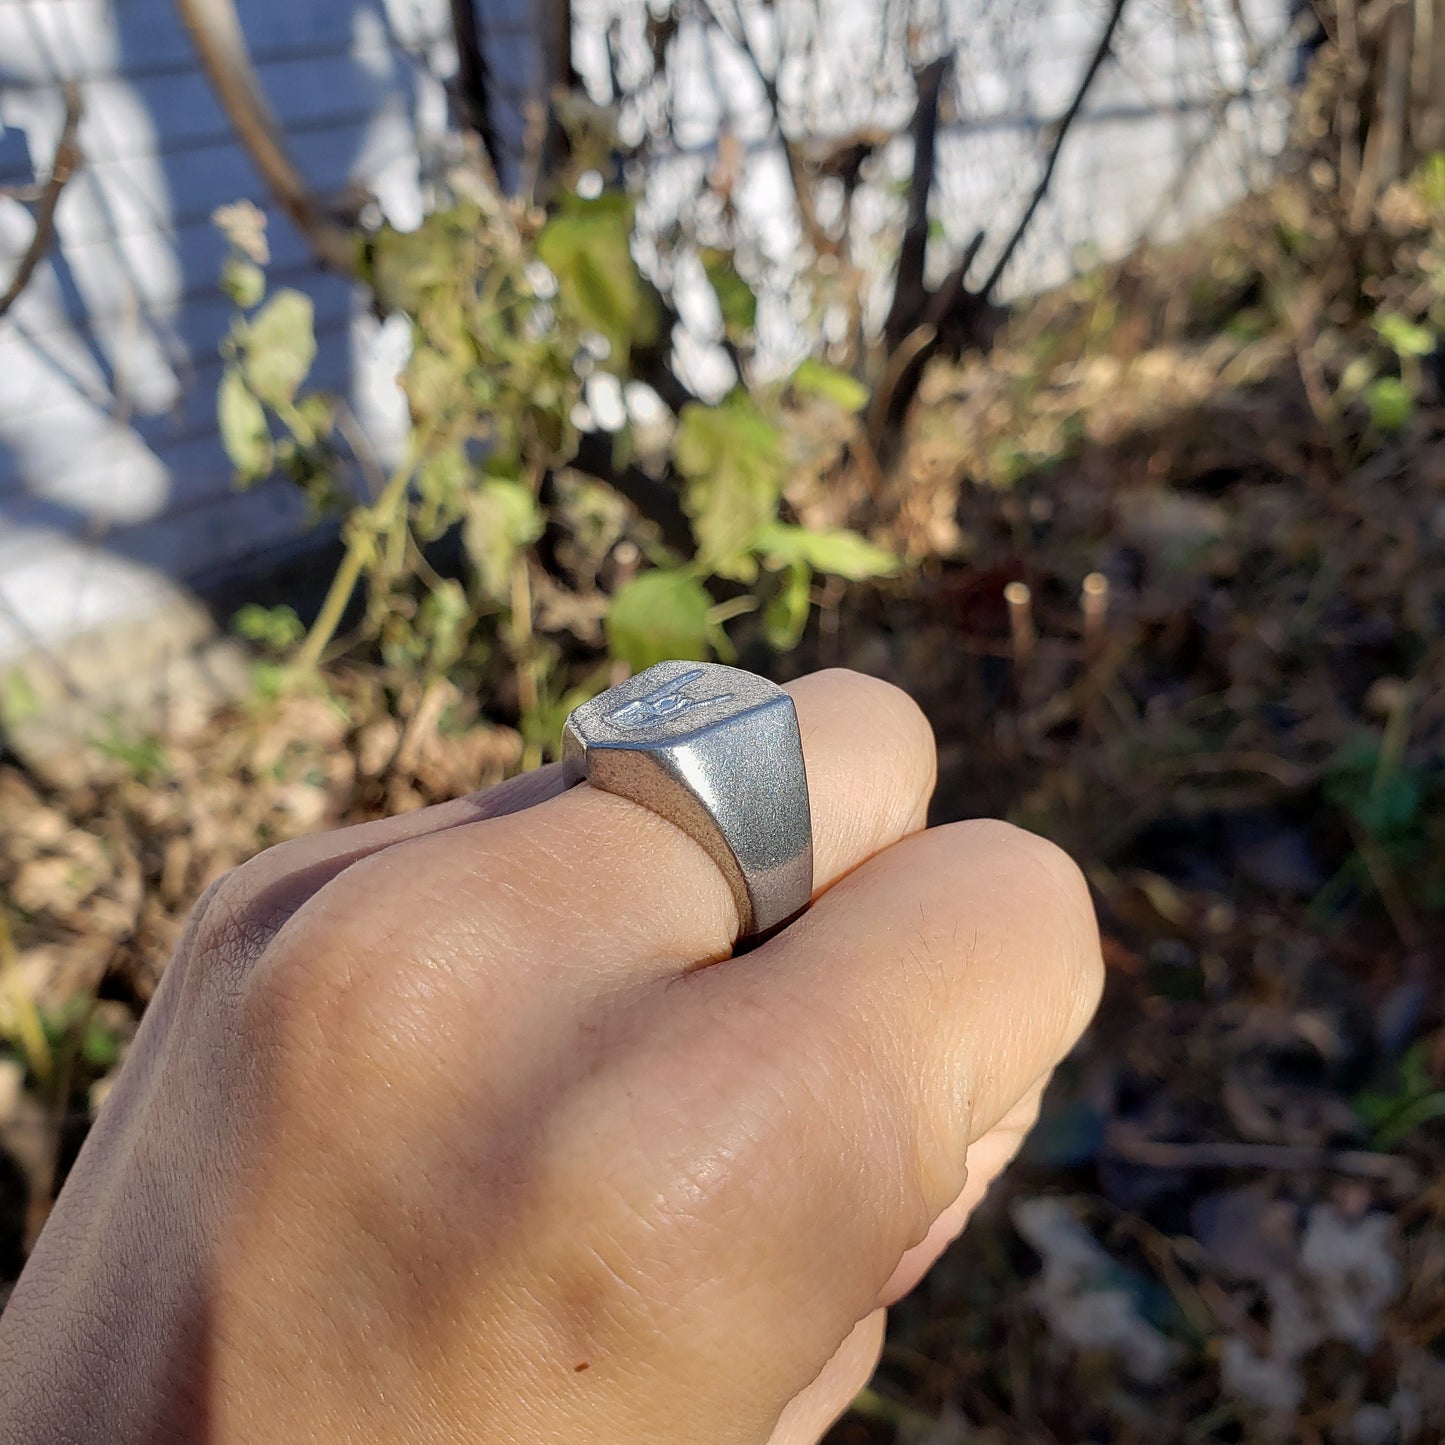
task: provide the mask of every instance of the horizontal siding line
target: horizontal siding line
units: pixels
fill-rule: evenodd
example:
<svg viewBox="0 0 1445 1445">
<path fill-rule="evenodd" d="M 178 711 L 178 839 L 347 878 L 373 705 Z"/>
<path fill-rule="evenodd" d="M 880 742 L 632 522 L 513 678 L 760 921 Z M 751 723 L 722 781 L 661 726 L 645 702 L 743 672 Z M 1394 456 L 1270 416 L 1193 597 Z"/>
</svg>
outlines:
<svg viewBox="0 0 1445 1445">
<path fill-rule="evenodd" d="M 170 228 L 157 228 L 151 231 L 130 228 L 94 237 L 67 248 L 66 255 L 78 249 L 112 244 L 116 240 L 137 239 L 153 233 L 182 254 L 188 239 L 209 225 L 210 207 L 177 217 Z M 1103 159 L 1088 172 L 1093 179 L 1128 173 L 1181 159 L 1181 149 L 1172 146 L 1144 156 L 1132 155 L 1113 165 Z M 119 302 L 115 309 L 88 309 L 81 316 L 67 310 L 64 323 L 29 331 L 37 338 L 51 336 L 86 319 L 101 321 L 115 318 L 126 308 Z M 324 273 L 316 261 L 304 259 L 275 270 L 269 277 L 272 284 L 283 284 Z M 218 280 L 190 278 L 175 302 L 180 308 L 219 294 Z M 1228 147 L 1228 135 L 1217 127 L 1214 135 L 1193 138 L 1184 148 L 1184 160 L 1193 151 L 1215 145 Z M 964 166 L 962 176 L 952 176 L 945 158 L 940 180 L 945 187 L 966 187 L 972 167 Z M 1007 193 L 995 196 L 999 205 L 1023 198 L 1029 188 L 1021 181 Z M 273 233 L 279 227 L 290 227 L 282 215 L 269 213 Z M 382 166 L 409 153 L 408 147 L 380 160 Z M 1046 211 L 1054 208 L 1046 198 Z"/>
<path fill-rule="evenodd" d="M 192 360 L 182 395 L 188 396 L 214 392 L 224 363 L 218 350 Z M 205 419 L 183 424 L 157 442 L 166 446 L 177 446 L 201 440 L 216 431 L 214 410 Z M 315 329 L 318 346 L 330 339 L 348 334 L 354 315 L 348 310 L 344 315 L 319 317 Z M 50 413 L 63 411 L 76 404 L 69 396 L 38 408 L 28 409 L 22 414 L 28 419 L 40 419 Z M 174 416 L 180 408 L 148 414 L 134 418 L 137 422 L 162 426 L 168 416 Z M 7 445 L 5 421 L 18 413 L 0 413 L 0 449 Z M 157 444 L 137 430 L 137 434 L 155 451 Z M 78 393 L 70 393 L 86 403 L 89 399 Z M 7 484 L 0 478 L 0 495 Z M 77 473 L 82 478 L 93 473 Z"/>
<path fill-rule="evenodd" d="M 228 124 L 213 131 L 164 141 L 159 147 L 112 151 L 91 152 L 91 158 L 101 163 L 108 163 L 147 159 L 154 159 L 164 164 L 166 157 L 208 149 L 232 148 L 250 164 L 248 154 L 237 140 L 233 129 Z M 311 134 L 363 124 L 378 119 L 380 107 L 372 107 L 293 121 L 283 127 L 283 135 Z M 25 183 L 33 180 L 33 170 L 0 172 L 0 184 Z"/>
<path fill-rule="evenodd" d="M 204 205 L 193 208 L 174 211 L 167 229 L 157 228 L 153 233 L 168 238 L 201 225 L 209 225 L 215 206 Z M 372 170 L 378 170 L 389 166 L 397 161 L 417 154 L 415 145 L 407 145 L 373 158 Z M 236 194 L 232 200 L 248 199 L 265 208 L 276 207 L 263 183 L 253 182 L 250 194 Z M 277 209 L 268 226 L 268 233 L 273 232 L 278 222 L 290 227 L 291 223 L 284 213 Z M 148 234 L 135 231 L 105 232 L 105 239 Z M 340 184 L 345 185 L 349 179 L 366 185 L 368 176 L 346 177 Z M 333 128 L 336 134 L 343 134 L 354 127 L 339 125 Z M 309 132 L 313 135 L 327 134 L 326 129 Z M 217 147 L 218 150 L 229 151 L 231 147 Z M 360 135 L 361 127 L 357 125 L 356 129 Z M 231 203 L 223 201 L 219 205 Z"/>
<path fill-rule="evenodd" d="M 101 546 L 114 536 L 140 533 L 163 525 L 174 519 L 194 518 L 197 514 L 226 503 L 238 495 L 275 487 L 295 490 L 295 483 L 282 475 L 274 475 L 245 488 L 237 482 L 234 471 L 210 467 L 187 491 L 168 494 L 161 510 L 141 520 L 109 523 L 67 502 L 30 497 L 31 506 L 0 508 L 0 536 L 5 526 L 50 528 L 80 540 L 93 538 Z"/>
<path fill-rule="evenodd" d="M 114 309 L 88 311 L 79 317 L 68 312 L 42 327 L 14 328 L 22 341 L 36 343 L 73 332 L 88 342 L 97 340 L 95 323 L 120 321 L 127 314 L 123 306 Z M 340 285 L 350 285 L 346 278 L 324 270 L 307 255 L 268 272 L 268 289 L 273 290 L 279 285 L 294 284 L 303 291 L 307 280 L 325 282 L 328 289 Z M 198 278 L 175 299 L 179 309 L 213 303 L 219 308 L 231 305 L 216 280 L 204 281 Z M 180 333 L 185 326 L 179 315 L 169 328 Z M 140 312 L 142 320 L 152 320 L 151 312 Z M 6 336 L 7 328 L 0 320 L 0 337 Z M 218 345 L 224 334 L 224 326 L 214 339 Z M 183 339 L 182 344 L 188 346 L 196 344 Z"/>
<path fill-rule="evenodd" d="M 187 473 L 184 486 L 173 486 L 168 490 L 160 511 L 142 520 L 110 523 L 97 511 L 69 500 L 28 492 L 9 495 L 0 500 L 0 525 L 58 525 L 55 514 L 60 513 L 65 526 L 73 525 L 77 536 L 102 535 L 154 525 L 173 514 L 179 516 L 244 490 L 217 444 L 217 460 Z M 294 485 L 278 474 L 254 485 L 259 486 L 278 480 Z"/>
<path fill-rule="evenodd" d="M 115 540 L 138 536 L 146 531 L 195 520 L 199 515 L 230 503 L 239 506 L 241 498 L 272 493 L 292 492 L 301 500 L 295 485 L 285 478 L 271 478 L 250 489 L 235 488 L 231 493 L 213 495 L 159 515 L 145 522 L 114 529 L 95 544 L 124 557 L 124 551 L 115 545 L 105 548 L 105 539 Z M 183 565 L 170 574 L 184 581 L 192 580 L 221 565 L 230 565 L 234 558 L 245 555 L 257 555 L 269 549 L 264 541 L 259 548 L 248 543 L 242 552 L 214 557 L 207 561 L 193 564 L 188 568 Z M 304 513 L 296 517 L 296 534 L 301 540 L 313 534 L 322 534 L 322 529 L 328 526 L 328 519 L 310 523 Z M 338 524 L 330 522 L 332 529 Z"/>
<path fill-rule="evenodd" d="M 237 485 L 231 473 L 227 487 L 191 494 L 175 509 L 167 508 L 144 520 L 107 525 L 64 502 L 38 497 L 26 497 L 21 500 L 29 505 L 0 507 L 0 561 L 7 549 L 14 550 L 14 539 L 5 535 L 7 531 L 26 529 L 45 529 L 58 532 L 80 543 L 104 548 L 110 539 L 159 527 L 175 519 L 182 519 L 226 503 L 239 496 L 296 488 L 293 482 L 282 476 L 267 477 L 247 489 Z"/>
<path fill-rule="evenodd" d="M 193 49 L 173 60 L 147 61 L 129 68 L 120 56 L 117 63 L 125 68 L 79 72 L 65 71 L 42 77 L 11 76 L 0 86 L 0 92 L 46 90 L 71 80 L 83 86 L 98 81 L 137 83 L 195 74 L 199 61 Z M 255 47 L 251 49 L 251 61 L 259 67 L 274 64 L 314 59 L 318 60 L 398 53 L 417 59 L 426 48 L 452 40 L 450 32 L 441 32 L 410 42 L 392 36 L 384 46 L 358 46 L 354 38 L 303 46 Z"/>
<path fill-rule="evenodd" d="M 102 165 L 152 159 L 164 164 L 167 158 L 209 149 L 232 150 L 251 168 L 249 156 L 237 139 L 233 128 L 227 123 L 217 129 L 189 136 L 164 138 L 160 145 L 142 149 L 90 150 L 88 159 Z M 365 125 L 380 118 L 384 111 L 384 105 L 375 105 L 362 109 L 334 112 L 324 116 L 301 118 L 288 122 L 282 127 L 283 137 L 318 134 Z M 0 167 L 0 185 L 30 185 L 36 180 L 33 165 L 19 167 Z M 521 102 L 527 98 L 525 91 L 515 97 L 503 93 L 500 98 L 520 113 Z M 408 115 L 406 119 L 416 135 L 415 116 Z M 391 92 L 392 99 L 404 99 L 401 90 Z"/>
<path fill-rule="evenodd" d="M 1074 123 L 1074 136 L 1087 124 L 1179 120 L 1288 92 L 1293 88 L 1282 81 L 1251 89 L 1191 99 L 1179 99 L 1170 104 L 1156 105 L 1146 101 L 1118 102 L 1099 108 L 1083 108 Z M 938 126 L 939 137 L 983 138 L 1000 131 L 1046 133 L 1056 122 L 1057 116 L 1032 113 L 1018 113 L 949 121 Z M 705 159 L 716 150 L 716 139 L 693 144 L 660 148 L 654 153 L 659 162 Z M 779 144 L 774 134 L 743 141 L 744 154 L 776 150 Z M 848 138 L 846 134 L 800 132 L 794 139 L 797 144 L 814 145 Z M 903 139 L 909 134 L 906 122 L 894 128 L 890 139 Z"/>
<path fill-rule="evenodd" d="M 247 151 L 236 138 L 236 130 L 219 130 L 205 136 L 183 137 L 151 150 L 120 150 L 89 156 L 96 166 L 126 165 L 135 160 L 155 160 L 164 170 L 166 161 L 173 156 L 182 156 L 202 150 L 219 150 L 245 161 L 247 170 L 254 174 L 254 166 Z M 331 131 L 360 130 L 378 118 L 380 113 L 374 107 L 370 110 L 344 111 L 336 116 L 319 116 L 312 120 L 298 120 L 286 127 L 287 136 L 323 136 Z M 28 185 L 35 181 L 35 173 L 28 168 L 17 171 L 0 168 L 0 185 Z M 264 187 L 257 175 L 252 181 L 257 191 Z"/>
<path fill-rule="evenodd" d="M 214 411 L 210 410 L 201 418 L 179 424 L 162 438 L 147 439 L 140 427 L 165 427 L 167 420 L 184 414 L 186 408 L 181 404 L 164 411 L 133 416 L 137 432 L 143 441 L 170 446 L 186 445 L 202 439 L 215 430 Z M 183 398 L 214 393 L 224 363 L 218 346 L 193 359 L 187 370 L 188 380 L 181 393 Z M 32 421 L 44 418 L 48 413 L 62 412 L 78 404 L 94 406 L 94 402 L 82 392 L 72 390 L 60 398 L 41 407 L 0 414 L 0 447 L 7 446 L 6 422 L 21 415 Z M 354 316 L 349 312 L 320 315 L 315 330 L 319 349 L 335 338 L 347 336 Z M 318 360 L 324 362 L 329 359 L 323 349 Z"/>
<path fill-rule="evenodd" d="M 337 533 L 336 520 L 309 521 L 292 484 L 279 477 L 259 484 L 248 492 L 238 490 L 150 520 L 115 529 L 96 539 L 63 533 L 73 544 L 90 551 L 108 554 L 119 562 L 150 567 L 163 574 L 155 580 L 161 590 L 167 580 L 187 584 L 274 553 L 279 545 L 304 547 L 313 539 L 322 542 Z M 178 565 L 174 550 L 186 542 L 185 529 L 205 520 L 207 513 L 229 514 L 244 524 L 238 531 L 234 523 L 226 531 L 240 544 L 234 548 L 213 546 L 196 561 Z M 0 534 L 0 561 L 7 552 L 25 554 L 19 566 L 45 567 L 45 560 L 35 558 L 35 539 Z M 166 532 L 180 533 L 159 558 L 154 543 L 165 539 Z M 17 524 L 58 530 L 52 521 Z"/>
<path fill-rule="evenodd" d="M 284 225 L 289 228 L 291 223 L 270 198 L 264 186 L 252 178 L 247 189 L 227 192 L 227 199 L 174 213 L 163 224 L 104 229 L 82 240 L 62 243 L 62 254 L 66 256 L 90 247 L 152 236 L 177 246 L 182 234 L 211 226 L 211 217 L 217 206 L 248 199 L 268 212 L 268 233 L 273 234 Z M 368 170 L 375 173 L 417 153 L 414 146 L 406 145 L 374 157 Z M 366 185 L 369 177 L 357 176 L 354 183 Z M 114 166 L 121 162 L 102 161 L 101 166 Z M 0 250 L 0 260 L 14 259 Z M 338 189 L 347 183 L 345 179 L 336 186 L 323 189 Z M 216 147 L 224 154 L 229 153 L 230 147 Z M 345 127 L 336 127 L 336 133 L 345 134 Z M 0 185 L 6 182 L 0 175 Z"/>
<path fill-rule="evenodd" d="M 317 551 L 337 536 L 340 525 L 333 519 L 325 519 L 309 523 L 302 518 L 297 532 L 279 530 L 270 540 L 262 540 L 243 551 L 217 559 L 206 568 L 213 576 L 198 571 L 183 574 L 183 582 L 204 599 L 207 592 L 248 576 L 262 566 L 280 566 L 297 560 L 310 551 Z"/>
</svg>

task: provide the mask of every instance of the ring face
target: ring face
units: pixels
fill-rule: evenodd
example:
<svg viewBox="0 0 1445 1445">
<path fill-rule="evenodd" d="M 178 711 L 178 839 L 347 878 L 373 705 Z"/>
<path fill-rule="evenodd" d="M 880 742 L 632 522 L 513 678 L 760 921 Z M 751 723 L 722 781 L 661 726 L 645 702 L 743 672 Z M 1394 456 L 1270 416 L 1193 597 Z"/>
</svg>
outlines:
<svg viewBox="0 0 1445 1445">
<path fill-rule="evenodd" d="M 737 901 L 744 936 L 774 928 L 808 905 L 812 887 L 812 835 L 808 792 L 796 712 L 786 691 L 758 675 L 717 664 L 668 660 L 647 669 L 574 710 L 563 728 L 563 757 L 573 775 L 648 808 L 683 829 L 709 853 L 726 877 Z"/>
</svg>

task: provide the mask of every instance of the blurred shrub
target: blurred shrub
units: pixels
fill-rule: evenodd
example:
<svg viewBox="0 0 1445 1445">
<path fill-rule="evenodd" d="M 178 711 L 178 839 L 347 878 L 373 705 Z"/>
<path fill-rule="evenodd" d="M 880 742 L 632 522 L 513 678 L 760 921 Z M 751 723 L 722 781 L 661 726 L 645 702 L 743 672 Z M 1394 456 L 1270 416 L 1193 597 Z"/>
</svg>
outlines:
<svg viewBox="0 0 1445 1445">
<path fill-rule="evenodd" d="M 561 714 L 578 700 L 558 662 L 604 643 L 614 665 L 636 670 L 664 657 L 733 657 L 727 623 L 753 611 L 770 646 L 791 648 L 805 629 L 816 572 L 860 580 L 890 572 L 893 558 L 852 531 L 807 531 L 789 521 L 782 493 L 791 474 L 835 466 L 855 434 L 867 391 L 852 377 L 808 358 L 787 381 L 754 381 L 742 359 L 753 351 L 756 299 L 727 254 L 709 250 L 701 268 L 714 289 L 737 382 L 715 405 L 692 396 L 668 369 L 674 315 L 634 260 L 633 203 L 623 192 L 561 190 L 546 210 L 504 197 L 473 178 L 411 233 L 383 227 L 358 238 L 360 274 L 380 315 L 408 319 L 411 352 L 401 378 L 410 423 L 398 461 L 385 471 L 344 400 L 307 386 L 316 348 L 310 301 L 295 290 L 267 292 L 253 216 L 229 207 L 220 221 L 233 250 L 221 282 L 240 311 L 228 336 L 217 408 L 223 443 L 243 483 L 282 473 L 302 487 L 317 515 L 340 515 L 345 553 L 314 625 L 299 641 L 288 619 L 247 612 L 246 634 L 289 653 L 294 672 L 309 673 L 330 652 L 357 589 L 366 596 L 360 635 L 392 668 L 475 683 L 498 662 L 514 674 L 518 711 L 534 757 L 554 739 Z M 448 539 L 460 543 L 462 566 L 435 564 L 434 548 Z M 673 414 L 638 390 L 650 386 L 683 396 Z M 568 585 L 556 558 L 590 559 Z M 611 669 L 595 669 L 583 690 L 603 686 Z"/>
</svg>

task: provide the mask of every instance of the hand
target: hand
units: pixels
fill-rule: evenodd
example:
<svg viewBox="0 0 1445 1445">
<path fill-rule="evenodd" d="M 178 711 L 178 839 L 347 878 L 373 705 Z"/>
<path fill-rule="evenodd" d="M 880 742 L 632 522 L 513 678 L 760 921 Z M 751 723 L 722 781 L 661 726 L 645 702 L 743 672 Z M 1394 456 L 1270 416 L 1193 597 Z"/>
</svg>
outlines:
<svg viewBox="0 0 1445 1445">
<path fill-rule="evenodd" d="M 672 825 L 627 801 L 540 771 L 475 798 L 272 848 L 222 880 L 203 898 L 0 1325 L 0 1440 L 283 1442 L 815 1442 L 874 1369 L 886 1305 L 917 1282 L 1018 1147 L 1050 1073 L 1090 1018 L 1102 979 L 1097 937 L 1080 874 L 1052 845 L 997 822 L 922 829 L 936 764 L 928 725 L 902 692 L 857 675 L 831 671 L 793 684 L 813 804 L 816 892 L 811 911 L 758 950 L 730 959 L 737 921 L 728 885 L 702 850 Z"/>
</svg>

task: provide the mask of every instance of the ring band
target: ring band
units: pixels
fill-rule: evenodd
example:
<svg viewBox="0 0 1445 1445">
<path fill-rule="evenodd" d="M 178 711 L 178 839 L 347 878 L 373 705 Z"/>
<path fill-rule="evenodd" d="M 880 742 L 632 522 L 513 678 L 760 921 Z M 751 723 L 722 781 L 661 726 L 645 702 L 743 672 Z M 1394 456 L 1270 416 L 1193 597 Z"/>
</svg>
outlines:
<svg viewBox="0 0 1445 1445">
<path fill-rule="evenodd" d="M 813 874 L 811 815 L 799 728 L 792 698 L 781 688 L 756 674 L 717 664 L 668 660 L 645 670 L 573 710 L 563 729 L 563 757 L 570 781 L 583 781 L 644 806 L 681 828 L 713 858 L 733 892 L 741 922 L 740 938 L 774 930 L 806 907 L 811 897 Z"/>
</svg>

